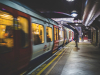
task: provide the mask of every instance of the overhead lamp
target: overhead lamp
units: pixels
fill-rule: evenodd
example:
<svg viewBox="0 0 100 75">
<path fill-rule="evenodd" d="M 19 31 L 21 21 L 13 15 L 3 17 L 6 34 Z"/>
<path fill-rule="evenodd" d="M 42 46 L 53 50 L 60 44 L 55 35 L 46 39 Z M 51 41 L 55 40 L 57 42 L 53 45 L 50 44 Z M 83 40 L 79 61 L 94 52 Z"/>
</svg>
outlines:
<svg viewBox="0 0 100 75">
<path fill-rule="evenodd" d="M 79 24 L 74 24 L 77 26 Z"/>
<path fill-rule="evenodd" d="M 75 17 L 79 14 L 75 13 L 72 13 L 71 16 L 73 17 Z"/>
<path fill-rule="evenodd" d="M 76 17 L 78 15 L 76 10 L 73 10 L 71 13 L 72 18 L 73 17 Z"/>
<path fill-rule="evenodd" d="M 65 0 L 69 2 L 75 1 L 73 0 Z"/>
</svg>

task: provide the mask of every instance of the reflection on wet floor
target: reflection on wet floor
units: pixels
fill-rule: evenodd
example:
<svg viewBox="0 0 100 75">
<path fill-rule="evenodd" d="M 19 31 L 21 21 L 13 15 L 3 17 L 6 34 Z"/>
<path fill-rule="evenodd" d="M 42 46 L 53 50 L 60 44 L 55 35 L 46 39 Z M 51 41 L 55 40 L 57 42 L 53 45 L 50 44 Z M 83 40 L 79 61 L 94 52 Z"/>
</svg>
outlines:
<svg viewBox="0 0 100 75">
<path fill-rule="evenodd" d="M 73 51 L 77 51 L 76 52 L 81 49 L 76 47 L 75 47 L 74 46 Z"/>
<path fill-rule="evenodd" d="M 74 47 L 73 48 L 73 49 L 70 54 L 67 60 L 66 64 L 65 64 L 63 69 L 61 75 L 100 75 L 100 66 L 99 68 L 100 64 L 100 49 L 99 48 L 94 46 L 89 42 L 81 42 L 79 43 L 78 44 L 78 48 Z M 74 41 L 70 43 L 70 46 L 75 46 L 75 45 Z"/>
<path fill-rule="evenodd" d="M 78 43 L 78 47 L 79 48 L 75 47 L 75 42 L 73 41 L 71 42 L 64 47 L 63 46 L 62 50 L 57 53 L 50 61 L 50 62 L 49 62 L 45 64 L 48 65 L 48 63 L 50 63 L 50 66 L 46 67 L 45 71 L 43 68 L 42 70 L 44 70 L 41 74 L 42 75 L 100 75 L 100 66 L 99 68 L 100 64 L 100 49 L 94 46 L 89 42 L 82 42 Z M 54 58 L 58 57 L 57 59 Z M 52 61 L 53 61 L 52 64 L 51 61 Z M 32 74 L 35 75 L 37 74 Z"/>
</svg>

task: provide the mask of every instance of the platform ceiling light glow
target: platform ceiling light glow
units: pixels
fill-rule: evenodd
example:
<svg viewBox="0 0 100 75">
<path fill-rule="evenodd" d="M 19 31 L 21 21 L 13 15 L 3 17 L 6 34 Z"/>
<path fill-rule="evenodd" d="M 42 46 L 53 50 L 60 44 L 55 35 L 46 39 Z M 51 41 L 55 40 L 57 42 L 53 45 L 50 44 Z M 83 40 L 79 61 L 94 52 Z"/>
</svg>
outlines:
<svg viewBox="0 0 100 75">
<path fill-rule="evenodd" d="M 79 24 L 74 24 L 77 25 Z"/>
<path fill-rule="evenodd" d="M 71 14 L 72 17 L 75 17 L 79 14 L 74 13 Z"/>
<path fill-rule="evenodd" d="M 75 1 L 73 0 L 65 0 L 69 2 Z"/>
</svg>

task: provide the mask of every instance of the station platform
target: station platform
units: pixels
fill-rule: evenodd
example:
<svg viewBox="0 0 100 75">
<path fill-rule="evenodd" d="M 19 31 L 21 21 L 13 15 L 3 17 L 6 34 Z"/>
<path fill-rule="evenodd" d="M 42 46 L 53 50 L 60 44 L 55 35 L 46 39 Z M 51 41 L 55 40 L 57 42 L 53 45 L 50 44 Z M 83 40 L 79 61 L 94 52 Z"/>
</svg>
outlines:
<svg viewBox="0 0 100 75">
<path fill-rule="evenodd" d="M 65 46 L 51 57 L 40 65 L 33 70 L 26 74 L 29 75 L 100 75 L 100 50 L 99 48 L 92 45 L 91 43 L 87 42 L 82 42 L 78 43 L 78 48 L 75 47 L 75 42 L 73 41 L 71 42 Z"/>
</svg>

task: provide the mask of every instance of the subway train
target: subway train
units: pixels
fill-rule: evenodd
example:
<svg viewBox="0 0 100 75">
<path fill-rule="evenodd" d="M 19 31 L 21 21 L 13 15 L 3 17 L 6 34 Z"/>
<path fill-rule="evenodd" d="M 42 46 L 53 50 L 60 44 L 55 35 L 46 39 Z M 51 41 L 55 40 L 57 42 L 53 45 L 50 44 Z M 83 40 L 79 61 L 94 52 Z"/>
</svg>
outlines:
<svg viewBox="0 0 100 75">
<path fill-rule="evenodd" d="M 59 48 L 63 46 L 73 40 L 74 36 L 74 32 L 70 29 L 62 25 L 60 25 L 52 19 L 46 18 L 37 12 L 32 9 L 31 9 L 20 3 L 14 1 L 8 0 L 0 0 L 0 75 L 2 74 L 6 75 L 10 75 L 13 73 L 17 72 L 26 67 L 30 64 L 36 65 L 32 63 L 37 62 L 35 63 L 39 62 L 42 59 L 48 56 L 49 55 L 51 55 L 58 51 L 58 47 Z"/>
</svg>

